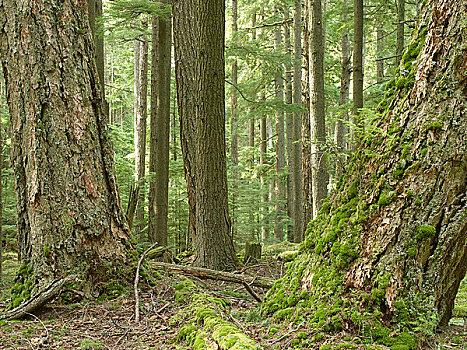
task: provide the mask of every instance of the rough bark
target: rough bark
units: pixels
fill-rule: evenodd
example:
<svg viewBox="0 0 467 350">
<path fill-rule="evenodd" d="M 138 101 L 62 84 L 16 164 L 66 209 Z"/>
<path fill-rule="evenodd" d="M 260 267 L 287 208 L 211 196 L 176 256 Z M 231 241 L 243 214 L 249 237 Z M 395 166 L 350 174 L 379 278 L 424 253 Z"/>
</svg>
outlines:
<svg viewBox="0 0 467 350">
<path fill-rule="evenodd" d="M 301 255 L 289 268 L 289 272 L 276 288 L 284 292 L 280 297 L 284 300 L 290 300 L 287 291 L 298 284 L 310 294 L 311 319 L 324 310 L 331 299 L 342 300 L 343 309 L 335 317 L 342 322 L 329 324 L 330 329 L 346 327 L 366 331 L 396 329 L 390 336 L 397 337 L 401 329 L 429 332 L 448 322 L 459 285 L 467 270 L 467 162 L 467 33 L 465 29 L 467 1 L 428 0 L 422 13 L 422 19 L 402 60 L 408 71 L 400 72 L 396 79 L 405 79 L 406 84 L 389 84 L 386 98 L 378 109 L 381 115 L 374 125 L 380 132 L 365 135 L 361 142 L 362 147 L 349 167 L 349 176 L 339 187 L 318 219 L 313 222 Z M 365 318 L 349 317 L 358 307 L 376 311 Z M 279 300 L 273 290 L 267 306 L 270 311 Z"/>
<path fill-rule="evenodd" d="M 266 168 L 268 164 L 267 153 L 267 118 L 265 114 L 262 114 L 260 121 L 260 167 L 261 171 L 260 176 L 262 195 L 262 211 L 261 219 L 262 225 L 262 240 L 263 242 L 269 239 L 269 204 L 268 206 L 269 198 L 269 188 L 267 180 L 266 172 Z"/>
<path fill-rule="evenodd" d="M 171 18 L 153 18 L 153 30 L 156 29 L 153 33 L 152 43 L 153 43 L 151 84 L 155 89 L 151 96 L 151 140 L 150 165 L 151 179 L 149 195 L 149 226 L 148 235 L 151 242 L 156 242 L 161 246 L 167 246 L 168 234 L 167 224 L 168 222 L 168 195 L 169 173 L 169 146 L 170 124 L 170 99 L 171 77 L 171 39 L 172 23 Z"/>
<path fill-rule="evenodd" d="M 20 253 L 23 263 L 31 267 L 34 288 L 39 288 L 45 281 L 76 273 L 85 277 L 85 289 L 89 292 L 98 287 L 98 282 L 105 279 L 113 268 L 128 258 L 123 245 L 128 239 L 128 229 L 120 205 L 114 168 L 112 147 L 106 129 L 107 122 L 103 107 L 94 57 L 94 49 L 87 16 L 87 3 L 79 1 L 45 0 L 41 2 L 5 1 L 0 4 L 0 55 L 7 87 L 7 99 L 10 113 L 13 145 L 12 163 L 15 173 L 15 187 L 17 206 L 17 228 Z"/>
<path fill-rule="evenodd" d="M 383 48 L 384 49 L 383 45 L 384 31 L 382 27 L 378 27 L 377 32 L 377 41 L 376 48 L 378 61 L 377 59 L 377 68 L 376 70 L 377 82 L 382 82 L 384 78 L 384 62 L 381 52 L 382 54 Z M 400 61 L 400 57 L 399 59 L 398 63 Z"/>
<path fill-rule="evenodd" d="M 185 0 L 173 2 L 174 18 L 174 32 L 176 75 L 182 146 L 189 197 L 190 213 L 192 219 L 193 245 L 195 249 L 195 264 L 213 269 L 225 270 L 234 268 L 238 262 L 233 245 L 230 219 L 228 211 L 228 200 L 225 143 L 225 91 L 224 84 L 225 76 L 224 65 L 225 3 L 221 0 L 206 1 L 200 0 Z"/>
<path fill-rule="evenodd" d="M 2 274 L 3 252 L 3 203 L 2 199 L 3 187 L 2 177 L 3 175 L 3 153 L 4 149 L 3 142 L 3 124 L 0 120 L 0 282 L 2 279 Z M 0 82 L 1 85 L 4 82 Z M 1 94 L 4 91 L 0 91 Z M 0 98 L 2 98 L 2 95 L 0 95 Z"/>
<path fill-rule="evenodd" d="M 293 166 L 292 170 L 294 206 L 293 217 L 294 227 L 293 238 L 294 242 L 301 242 L 303 239 L 303 214 L 302 167 L 301 156 L 302 148 L 301 135 L 302 117 L 300 112 L 294 112 L 293 117 L 293 144 L 292 148 Z M 294 53 L 293 76 L 293 103 L 297 106 L 301 104 L 301 99 L 302 91 L 301 87 L 302 65 L 302 21 L 301 0 L 296 0 L 294 10 Z"/>
<path fill-rule="evenodd" d="M 316 218 L 322 204 L 323 199 L 327 196 L 327 186 L 328 180 L 326 154 L 325 153 L 326 134 L 325 125 L 325 105 L 324 82 L 324 50 L 322 9 L 321 0 L 315 0 L 310 4 L 309 13 L 309 29 L 310 33 L 309 54 L 310 96 L 311 139 L 311 160 L 312 182 L 313 206 L 313 218 Z"/>
<path fill-rule="evenodd" d="M 276 204 L 275 205 L 274 238 L 281 241 L 284 239 L 284 223 L 285 207 L 284 202 L 286 199 L 286 184 L 285 169 L 286 165 L 285 154 L 286 147 L 285 146 L 284 113 L 281 109 L 277 109 L 276 114 L 276 132 L 277 136 L 276 147 L 276 168 L 275 191 L 274 190 Z M 283 75 L 284 71 L 282 63 L 277 69 L 274 76 L 275 88 L 275 97 L 278 101 L 282 101 L 284 97 L 284 88 Z M 282 49 L 282 32 L 280 27 L 276 26 L 274 30 L 274 48 L 277 52 Z M 276 6 L 275 13 L 280 14 L 280 10 Z"/>
</svg>

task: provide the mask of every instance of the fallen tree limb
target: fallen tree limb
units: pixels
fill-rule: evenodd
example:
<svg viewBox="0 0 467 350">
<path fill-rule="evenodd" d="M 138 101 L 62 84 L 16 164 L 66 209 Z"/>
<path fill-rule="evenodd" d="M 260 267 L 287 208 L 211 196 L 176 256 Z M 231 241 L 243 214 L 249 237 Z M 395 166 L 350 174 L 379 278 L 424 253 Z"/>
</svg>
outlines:
<svg viewBox="0 0 467 350">
<path fill-rule="evenodd" d="M 55 296 L 60 293 L 67 283 L 73 282 L 77 281 L 77 275 L 71 275 L 62 279 L 53 281 L 25 302 L 17 307 L 0 315 L 0 320 L 7 320 L 18 319 L 30 314 L 41 307 L 45 304 Z"/>
<path fill-rule="evenodd" d="M 247 284 L 252 286 L 270 289 L 275 281 L 270 279 L 256 276 L 254 277 L 245 275 L 235 274 L 227 272 L 212 270 L 204 268 L 171 264 L 159 262 L 150 262 L 149 265 L 154 269 L 170 271 L 185 274 L 192 275 L 204 279 L 208 279 L 219 280 L 241 284 Z"/>
</svg>

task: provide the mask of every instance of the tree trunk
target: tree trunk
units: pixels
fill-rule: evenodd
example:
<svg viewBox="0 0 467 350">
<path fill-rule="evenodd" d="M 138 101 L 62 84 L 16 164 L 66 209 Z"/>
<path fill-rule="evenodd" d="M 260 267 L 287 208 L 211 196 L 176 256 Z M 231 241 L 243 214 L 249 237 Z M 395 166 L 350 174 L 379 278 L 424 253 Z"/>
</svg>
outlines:
<svg viewBox="0 0 467 350">
<path fill-rule="evenodd" d="M 3 172 L 3 153 L 4 149 L 3 142 L 3 123 L 4 122 L 0 121 L 0 282 L 2 279 L 2 274 L 3 252 L 3 199 L 2 195 L 3 191 L 3 184 L 2 180 Z M 0 91 L 0 100 L 2 97 L 2 92 L 4 91 Z M 4 82 L 0 82 L 1 85 Z"/>
<path fill-rule="evenodd" d="M 269 186 L 267 181 L 266 170 L 268 164 L 267 153 L 267 119 L 266 114 L 263 113 L 260 120 L 260 176 L 262 195 L 262 213 L 261 217 L 262 227 L 262 242 L 266 242 L 269 238 Z"/>
<path fill-rule="evenodd" d="M 309 16 L 310 0 L 306 0 L 305 3 L 304 29 L 303 31 L 304 35 L 303 62 L 304 69 L 302 83 L 303 81 L 302 105 L 305 111 L 303 114 L 302 123 L 302 139 L 304 143 L 302 149 L 302 167 L 303 213 L 304 223 L 303 231 L 305 232 L 313 214 L 312 178 L 311 175 L 311 135 L 310 112 L 310 83 L 309 60 L 309 44 L 310 38 L 308 29 L 309 23 Z"/>
<path fill-rule="evenodd" d="M 363 13 L 363 0 L 354 0 L 354 29 L 353 52 L 353 101 L 352 122 L 354 130 L 351 134 L 351 149 L 355 150 L 358 139 L 355 129 L 360 126 L 360 120 L 359 116 L 361 108 L 363 108 L 363 22 L 364 18 Z"/>
<path fill-rule="evenodd" d="M 239 114 L 237 96 L 238 74 L 238 62 L 235 58 L 231 67 L 231 79 L 233 85 L 231 89 L 231 136 L 230 153 L 232 165 L 231 175 L 232 174 L 231 198 L 232 208 L 231 206 L 232 228 L 232 232 L 233 236 L 236 236 L 236 218 L 237 196 L 239 178 L 238 167 L 239 163 L 238 152 L 239 137 L 238 132 L 238 120 Z M 237 0 L 231 0 L 232 7 L 231 28 L 232 36 L 236 41 L 237 30 Z"/>
<path fill-rule="evenodd" d="M 135 86 L 138 96 L 136 100 L 137 104 L 136 108 L 134 132 L 135 148 L 135 188 L 136 208 L 135 217 L 137 224 L 134 229 L 135 235 L 141 239 L 140 234 L 145 225 L 144 221 L 145 214 L 144 207 L 145 197 L 144 193 L 145 183 L 146 155 L 146 141 L 147 119 L 147 99 L 148 77 L 148 41 L 145 36 L 141 36 L 137 42 L 139 45 L 139 60 L 137 64 L 139 72 L 138 75 L 137 87 L 135 79 Z M 143 29 L 147 27 L 146 18 L 142 22 Z"/>
<path fill-rule="evenodd" d="M 255 166 L 255 154 L 254 150 L 255 144 L 255 123 L 256 119 L 255 117 L 254 108 L 251 108 L 250 111 L 251 116 L 249 120 L 248 128 L 249 140 L 249 144 L 251 155 L 250 161 L 252 170 Z M 249 217 L 249 222 L 251 229 L 251 233 L 250 237 L 251 241 L 260 241 L 261 239 L 259 235 L 255 221 L 255 216 L 259 210 L 260 206 L 257 201 L 254 210 L 250 210 Z M 256 11 L 252 15 L 252 28 L 256 28 Z M 253 29 L 251 35 L 252 41 L 256 41 L 257 36 L 256 33 L 256 29 Z M 254 100 L 256 100 L 257 96 L 255 92 Z M 252 183 L 257 180 L 253 179 Z"/>
<path fill-rule="evenodd" d="M 285 209 L 284 202 L 286 199 L 286 187 L 285 168 L 286 164 L 285 157 L 285 141 L 284 118 L 284 112 L 279 109 L 276 112 L 276 132 L 277 136 L 276 149 L 276 177 L 275 200 L 276 202 L 275 207 L 274 238 L 280 241 L 284 240 L 284 221 Z M 284 97 L 283 70 L 282 63 L 276 70 L 274 79 L 275 83 L 275 97 L 278 101 L 282 101 Z M 282 35 L 280 26 L 275 26 L 274 33 L 275 33 L 274 48 L 277 51 L 281 50 L 282 42 Z M 275 13 L 280 14 L 280 10 L 276 6 Z"/>
<path fill-rule="evenodd" d="M 293 167 L 293 113 L 288 111 L 286 113 L 286 145 L 287 167 L 287 215 L 292 225 L 287 225 L 287 234 L 288 240 L 293 241 L 293 224 L 292 220 L 294 216 L 293 214 L 294 210 L 293 181 L 292 171 Z M 285 67 L 285 103 L 290 106 L 293 98 L 292 93 L 292 67 L 290 62 L 286 62 Z M 292 52 L 290 36 L 290 24 L 288 23 L 290 18 L 289 10 L 289 6 L 284 6 L 284 20 L 286 23 L 284 26 L 284 35 L 285 51 L 287 55 Z"/>
<path fill-rule="evenodd" d="M 344 33 L 342 36 L 341 53 L 341 67 L 340 88 L 339 105 L 342 106 L 349 103 L 349 98 L 351 74 L 352 69 L 351 64 L 350 39 L 348 33 Z M 348 121 L 348 113 L 346 109 L 339 117 L 336 122 L 335 129 L 335 142 L 337 149 L 337 159 L 335 173 L 335 181 L 337 182 L 341 176 L 345 160 L 345 155 L 347 150 L 346 143 L 346 124 Z M 347 21 L 348 17 L 346 12 L 342 17 L 343 21 Z M 347 0 L 345 6 L 349 5 Z"/>
<path fill-rule="evenodd" d="M 378 60 L 377 61 L 376 74 L 377 78 L 377 82 L 381 83 L 383 81 L 384 77 L 384 62 L 382 52 L 384 48 L 383 45 L 384 31 L 382 27 L 382 26 L 377 28 L 377 41 L 376 48 L 377 54 L 376 56 Z M 399 59 L 398 63 L 400 61 L 400 57 Z"/>
<path fill-rule="evenodd" d="M 405 16 L 405 0 L 397 0 L 397 13 L 396 46 L 396 62 L 395 66 L 397 67 L 401 61 L 402 55 L 404 48 L 404 38 Z"/>
<path fill-rule="evenodd" d="M 349 166 L 347 179 L 329 199 L 329 203 L 312 225 L 302 253 L 290 267 L 286 278 L 276 284 L 275 290 L 270 293 L 270 299 L 265 306 L 270 310 L 278 307 L 290 307 L 286 300 L 294 299 L 288 292 L 299 283 L 298 295 L 307 289 L 311 307 L 309 318 L 317 320 L 323 315 L 330 300 L 338 300 L 343 307 L 339 308 L 328 325 L 329 331 L 345 328 L 358 329 L 376 341 L 403 341 L 396 336 L 405 329 L 431 333 L 438 325 L 446 325 L 450 319 L 454 301 L 459 285 L 467 270 L 467 155 L 467 68 L 465 19 L 467 1 L 431 0 L 424 7 L 420 24 L 410 44 L 411 51 L 401 62 L 407 67 L 414 62 L 409 72 L 401 72 L 397 79 L 406 79 L 406 84 L 398 87 L 389 85 L 385 107 L 373 126 L 381 132 L 366 135 L 354 160 Z M 354 310 L 374 310 L 365 317 Z"/>
<path fill-rule="evenodd" d="M 194 265 L 214 269 L 233 269 L 238 263 L 233 244 L 228 206 L 225 141 L 225 90 L 224 85 L 225 75 L 224 66 L 225 2 L 221 0 L 206 1 L 202 0 L 180 0 L 173 3 L 174 17 L 174 32 L 176 75 L 182 144 L 189 198 L 190 212 L 193 219 L 193 245 L 195 249 Z"/>
<path fill-rule="evenodd" d="M 311 159 L 312 181 L 313 207 L 313 218 L 316 218 L 321 206 L 323 200 L 327 195 L 327 185 L 328 181 L 327 166 L 325 151 L 326 136 L 325 125 L 324 62 L 323 24 L 322 13 L 321 0 L 314 0 L 309 9 L 309 20 L 311 40 L 309 48 L 310 100 L 311 134 Z"/>
<path fill-rule="evenodd" d="M 301 134 L 302 120 L 300 112 L 294 112 L 293 117 L 293 133 L 292 137 L 293 141 L 292 149 L 293 165 L 292 170 L 294 206 L 293 215 L 294 230 L 293 237 L 293 241 L 297 243 L 303 241 L 303 199 L 302 186 L 302 168 L 301 155 L 302 149 Z M 302 63 L 302 46 L 301 42 L 302 26 L 302 21 L 301 0 L 296 0 L 294 11 L 294 43 L 293 86 L 293 103 L 298 107 L 301 103 L 301 97 L 302 91 L 301 87 Z"/>
<path fill-rule="evenodd" d="M 154 243 L 157 242 L 161 246 L 167 246 L 168 236 L 168 195 L 169 173 L 169 146 L 170 124 L 170 99 L 171 77 L 171 18 L 166 19 L 153 17 L 152 53 L 151 98 L 151 137 L 150 168 L 151 178 L 149 194 L 149 223 L 148 232 L 149 240 Z"/>
<path fill-rule="evenodd" d="M 94 49 L 87 16 L 87 2 L 44 0 L 39 4 L 14 0 L 0 3 L 0 52 L 7 88 L 7 98 L 10 112 L 13 141 L 12 164 L 15 172 L 17 209 L 17 227 L 20 252 L 23 262 L 31 268 L 28 279 L 32 280 L 34 288 L 39 288 L 45 281 L 74 273 L 80 274 L 86 280 L 85 289 L 89 292 L 97 287 L 119 263 L 126 261 L 127 257 L 124 245 L 128 238 L 128 229 L 120 205 L 114 168 L 112 147 L 106 129 L 107 122 L 103 107 L 102 96 L 98 86 L 98 77 L 94 58 Z"/>
</svg>

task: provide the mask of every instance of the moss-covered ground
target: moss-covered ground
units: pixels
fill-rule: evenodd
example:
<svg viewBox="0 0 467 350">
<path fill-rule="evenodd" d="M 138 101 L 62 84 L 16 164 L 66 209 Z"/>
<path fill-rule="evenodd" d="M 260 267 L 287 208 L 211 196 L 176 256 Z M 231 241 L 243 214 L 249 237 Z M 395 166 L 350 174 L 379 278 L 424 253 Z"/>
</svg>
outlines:
<svg viewBox="0 0 467 350">
<path fill-rule="evenodd" d="M 377 344 L 375 331 L 367 338 L 341 330 L 333 333 L 326 332 L 326 327 L 335 322 L 332 311 L 340 301 L 332 301 L 326 306 L 322 324 L 312 327 L 311 314 L 301 310 L 300 317 L 297 307 L 282 308 L 270 316 L 264 316 L 265 305 L 256 302 L 241 286 L 215 281 L 202 281 L 177 275 L 162 274 L 159 283 L 153 287 L 141 280 L 141 323 L 134 323 L 134 301 L 131 285 L 126 288 L 116 287 L 96 300 L 82 300 L 78 294 L 69 291 L 51 302 L 34 317 L 18 321 L 0 321 L 0 349 L 204 349 L 348 349 L 389 349 L 408 350 L 413 338 L 408 336 L 405 343 L 389 345 Z M 467 349 L 467 323 L 465 319 L 467 307 L 467 278 L 461 283 L 450 326 L 441 330 L 431 339 L 432 349 Z M 245 272 L 278 278 L 290 263 L 283 260 L 284 252 L 293 252 L 294 245 L 280 244 L 267 249 L 269 257 L 255 265 L 246 267 Z M 0 308 L 6 307 L 11 296 L 11 289 L 14 284 L 14 277 L 20 266 L 12 252 L 4 255 Z M 256 293 L 264 297 L 264 291 L 257 288 Z"/>
</svg>

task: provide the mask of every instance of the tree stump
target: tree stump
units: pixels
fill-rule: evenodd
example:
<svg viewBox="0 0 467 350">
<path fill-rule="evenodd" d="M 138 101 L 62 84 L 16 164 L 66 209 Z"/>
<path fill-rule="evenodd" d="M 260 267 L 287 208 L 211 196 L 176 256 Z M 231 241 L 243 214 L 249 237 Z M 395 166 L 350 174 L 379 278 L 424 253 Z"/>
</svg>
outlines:
<svg viewBox="0 0 467 350">
<path fill-rule="evenodd" d="M 262 247 L 260 243 L 256 242 L 247 242 L 245 246 L 245 250 L 244 263 L 246 264 L 250 263 L 255 262 L 261 259 L 261 257 Z"/>
</svg>

